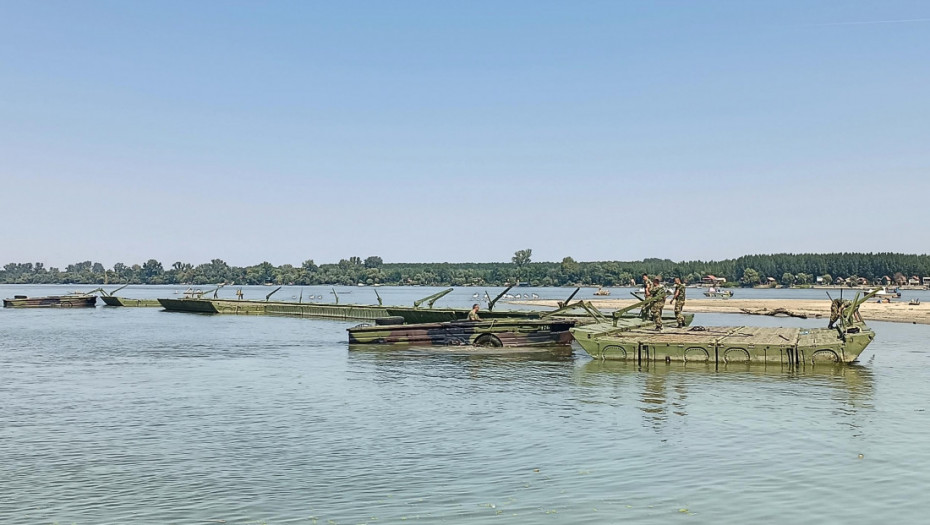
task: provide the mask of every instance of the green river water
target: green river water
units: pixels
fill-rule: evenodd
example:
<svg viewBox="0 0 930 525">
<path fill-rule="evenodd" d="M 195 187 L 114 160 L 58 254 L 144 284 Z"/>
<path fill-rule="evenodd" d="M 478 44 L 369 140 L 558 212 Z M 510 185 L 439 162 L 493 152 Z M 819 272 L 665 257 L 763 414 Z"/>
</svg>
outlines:
<svg viewBox="0 0 930 525">
<path fill-rule="evenodd" d="M 591 360 L 582 351 L 479 353 L 463 349 L 349 349 L 345 329 L 357 323 L 288 318 L 212 316 L 101 306 L 94 309 L 50 310 L 0 309 L 0 523 L 157 524 L 227 523 L 231 524 L 538 523 L 734 524 L 759 523 L 821 524 L 926 523 L 930 468 L 928 389 L 930 381 L 930 326 L 870 322 L 878 336 L 857 365 L 791 368 L 665 364 L 650 368 Z M 826 321 L 698 314 L 694 323 L 818 326 Z M 433 291 L 422 288 L 381 289 L 385 301 L 406 304 Z M 44 296 L 74 287 L 0 286 L 4 298 L 19 293 Z M 171 296 L 179 287 L 136 287 L 120 292 L 127 297 Z M 342 301 L 372 302 L 371 290 L 343 289 Z M 459 289 L 444 304 L 470 306 L 474 289 Z M 564 298 L 571 289 L 531 289 L 541 297 Z M 333 297 L 322 287 L 303 291 Z M 279 291 L 286 300 L 301 289 Z M 268 292 L 255 286 L 253 298 Z"/>
</svg>

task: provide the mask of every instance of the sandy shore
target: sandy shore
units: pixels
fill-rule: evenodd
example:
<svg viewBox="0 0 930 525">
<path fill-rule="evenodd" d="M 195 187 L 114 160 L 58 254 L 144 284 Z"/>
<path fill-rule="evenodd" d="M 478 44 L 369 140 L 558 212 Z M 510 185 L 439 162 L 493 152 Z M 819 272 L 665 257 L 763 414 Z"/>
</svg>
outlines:
<svg viewBox="0 0 930 525">
<path fill-rule="evenodd" d="M 830 314 L 830 304 L 828 300 L 752 299 L 734 299 L 688 299 L 685 304 L 685 312 L 696 313 L 730 313 L 743 314 L 745 309 L 753 312 L 763 310 L 771 311 L 780 307 L 795 313 L 807 315 L 809 319 L 820 317 L 828 319 Z M 909 305 L 907 301 L 898 300 L 888 303 L 866 302 L 860 308 L 860 312 L 865 320 L 926 324 L 930 324 L 930 304 Z M 635 300 L 615 299 L 595 299 L 591 301 L 598 309 L 612 310 L 632 305 Z M 519 304 L 552 307 L 557 307 L 557 300 L 530 300 L 528 301 L 513 301 L 514 304 Z M 673 307 L 666 302 L 665 310 L 670 311 Z"/>
</svg>

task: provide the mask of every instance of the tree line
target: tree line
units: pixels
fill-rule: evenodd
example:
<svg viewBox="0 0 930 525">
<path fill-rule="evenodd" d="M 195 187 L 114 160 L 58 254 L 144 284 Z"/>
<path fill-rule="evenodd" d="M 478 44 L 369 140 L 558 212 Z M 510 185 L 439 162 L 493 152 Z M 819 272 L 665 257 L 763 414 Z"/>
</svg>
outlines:
<svg viewBox="0 0 930 525">
<path fill-rule="evenodd" d="M 98 262 L 84 261 L 68 265 L 63 269 L 47 267 L 42 263 L 7 263 L 0 272 L 0 284 L 233 284 L 353 285 L 360 284 L 457 286 L 474 285 L 500 286 L 519 282 L 537 286 L 589 285 L 602 286 L 628 285 L 645 273 L 669 280 L 677 276 L 687 283 L 694 283 L 709 275 L 725 278 L 730 285 L 749 286 L 773 281 L 785 285 L 814 284 L 819 276 L 827 283 L 839 280 L 883 284 L 900 284 L 910 276 L 930 276 L 930 255 L 887 253 L 850 253 L 749 255 L 721 261 L 674 261 L 667 259 L 646 259 L 638 261 L 604 261 L 582 262 L 566 256 L 561 262 L 532 262 L 532 249 L 517 250 L 510 262 L 476 263 L 384 263 L 380 256 L 350 257 L 333 264 L 315 264 L 311 258 L 297 266 L 286 264 L 275 266 L 268 262 L 243 267 L 230 265 L 220 259 L 197 265 L 178 261 L 167 267 L 154 258 L 140 264 L 117 263 L 110 269 Z"/>
</svg>

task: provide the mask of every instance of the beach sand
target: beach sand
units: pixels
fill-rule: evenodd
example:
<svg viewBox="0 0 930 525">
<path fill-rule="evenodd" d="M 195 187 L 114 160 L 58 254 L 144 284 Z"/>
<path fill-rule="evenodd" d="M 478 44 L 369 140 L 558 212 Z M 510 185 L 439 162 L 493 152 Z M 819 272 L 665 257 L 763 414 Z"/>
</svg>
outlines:
<svg viewBox="0 0 930 525">
<path fill-rule="evenodd" d="M 683 311 L 691 313 L 726 313 L 745 314 L 744 309 L 754 312 L 763 310 L 770 311 L 783 308 L 797 314 L 807 315 L 808 318 L 819 318 L 829 319 L 831 303 L 827 300 L 753 299 L 734 299 L 687 299 Z M 861 305 L 860 312 L 865 321 L 880 321 L 925 324 L 930 324 L 930 304 L 909 305 L 907 301 L 898 300 L 887 303 L 877 303 L 875 299 Z M 615 299 L 594 299 L 590 302 L 600 310 L 614 310 L 634 304 L 635 300 Z M 557 300 L 530 300 L 528 301 L 511 301 L 515 304 L 519 304 L 550 307 L 557 307 Z M 673 306 L 666 302 L 665 311 L 672 311 Z"/>
</svg>

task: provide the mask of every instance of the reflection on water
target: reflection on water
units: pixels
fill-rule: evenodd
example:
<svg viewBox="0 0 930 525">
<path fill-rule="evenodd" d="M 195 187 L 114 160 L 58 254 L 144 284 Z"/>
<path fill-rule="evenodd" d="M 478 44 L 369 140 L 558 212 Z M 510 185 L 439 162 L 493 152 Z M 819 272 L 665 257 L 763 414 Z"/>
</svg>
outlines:
<svg viewBox="0 0 930 525">
<path fill-rule="evenodd" d="M 350 357 L 376 356 L 383 358 L 414 358 L 433 355 L 457 356 L 471 358 L 488 358 L 523 361 L 532 360 L 549 360 L 560 361 L 571 357 L 573 351 L 570 345 L 548 345 L 521 347 L 503 347 L 449 346 L 380 345 L 371 344 L 349 344 L 348 348 Z"/>
<path fill-rule="evenodd" d="M 715 388 L 737 389 L 746 399 L 766 396 L 771 392 L 777 394 L 784 404 L 798 410 L 804 410 L 826 402 L 832 404 L 837 414 L 854 415 L 858 409 L 871 408 L 874 386 L 872 371 L 862 365 L 830 364 L 810 366 L 739 364 L 719 365 L 704 363 L 643 363 L 591 359 L 576 368 L 575 381 L 584 387 L 614 388 L 619 399 L 629 402 L 636 399 L 636 406 L 642 411 L 645 423 L 657 431 L 663 429 L 671 417 L 685 418 L 688 414 L 689 391 L 713 395 Z"/>
</svg>

